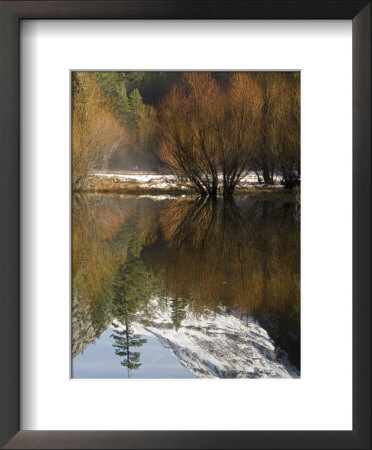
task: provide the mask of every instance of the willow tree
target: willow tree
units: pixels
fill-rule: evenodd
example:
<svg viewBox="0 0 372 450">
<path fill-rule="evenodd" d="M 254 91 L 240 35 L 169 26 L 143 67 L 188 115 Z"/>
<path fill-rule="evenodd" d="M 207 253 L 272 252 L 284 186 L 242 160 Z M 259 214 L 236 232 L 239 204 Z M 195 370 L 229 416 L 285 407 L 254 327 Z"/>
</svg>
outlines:
<svg viewBox="0 0 372 450">
<path fill-rule="evenodd" d="M 116 119 L 112 111 L 112 106 L 103 93 L 93 73 L 86 72 L 82 72 L 78 74 L 78 86 L 74 92 L 72 100 L 72 185 L 73 191 L 83 190 L 86 186 L 89 175 L 97 169 L 106 168 L 110 157 L 117 151 L 124 146 L 128 139 L 128 134 L 117 118 Z"/>
<path fill-rule="evenodd" d="M 223 195 L 228 197 L 232 195 L 237 184 L 242 177 L 251 170 L 250 164 L 261 137 L 261 131 L 263 100 L 262 92 L 258 83 L 248 72 L 237 72 L 232 75 L 230 81 L 228 89 L 225 95 L 223 120 L 219 129 L 221 136 L 219 140 L 220 165 L 223 177 Z"/>
<path fill-rule="evenodd" d="M 210 73 L 204 72 L 185 73 L 180 82 L 173 86 L 160 105 L 160 127 L 162 139 L 160 154 L 161 158 L 173 172 L 181 178 L 185 178 L 189 180 L 200 194 L 213 196 L 217 195 L 219 158 L 218 130 L 221 125 L 223 117 L 223 101 L 220 88 L 217 82 Z"/>
<path fill-rule="evenodd" d="M 191 181 L 201 195 L 215 196 L 217 193 L 219 172 L 222 174 L 223 188 L 223 195 L 227 197 L 232 196 L 237 183 L 249 169 L 249 164 L 260 136 L 260 128 L 263 100 L 258 82 L 248 73 L 235 73 L 231 77 L 227 88 L 218 83 L 211 73 L 201 72 L 192 72 L 184 75 L 162 102 L 160 116 L 160 125 L 163 139 L 161 157 L 174 173 Z"/>
<path fill-rule="evenodd" d="M 284 179 L 285 180 L 299 176 L 300 172 L 300 72 L 283 73 L 281 80 L 275 80 L 272 87 L 272 94 L 274 99 L 272 107 L 273 111 L 272 115 L 273 119 L 269 127 L 270 144 L 278 168 Z"/>
<path fill-rule="evenodd" d="M 259 177 L 262 172 L 265 183 L 272 184 L 275 170 L 280 171 L 284 179 L 295 172 L 299 174 L 300 168 L 300 72 L 257 72 L 253 75 L 260 86 L 263 98 L 262 119 L 260 126 L 261 138 L 251 165 Z"/>
</svg>

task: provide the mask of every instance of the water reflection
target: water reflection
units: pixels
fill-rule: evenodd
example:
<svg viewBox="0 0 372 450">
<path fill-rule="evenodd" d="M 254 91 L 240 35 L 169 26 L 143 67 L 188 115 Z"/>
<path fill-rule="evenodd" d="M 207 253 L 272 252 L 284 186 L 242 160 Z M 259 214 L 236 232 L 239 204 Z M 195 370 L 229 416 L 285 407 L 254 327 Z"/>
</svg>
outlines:
<svg viewBox="0 0 372 450">
<path fill-rule="evenodd" d="M 74 198 L 72 238 L 73 242 L 72 263 L 73 293 L 72 356 L 78 355 L 111 325 L 115 327 L 111 334 L 112 348 L 129 378 L 141 365 L 141 347 L 146 345 L 148 337 L 154 337 L 186 367 L 197 376 L 287 376 L 294 376 L 295 368 L 285 371 L 292 364 L 299 372 L 300 352 L 300 236 L 294 203 L 241 198 L 233 201 L 199 199 L 189 200 L 179 199 L 158 201 L 142 198 L 98 197 Z"/>
<path fill-rule="evenodd" d="M 114 339 L 115 343 L 114 342 L 113 346 L 115 350 L 115 354 L 123 358 L 120 365 L 127 367 L 128 371 L 128 379 L 130 376 L 130 370 L 137 369 L 141 366 L 140 359 L 140 352 L 131 351 L 131 348 L 140 347 L 144 344 L 147 343 L 147 339 L 143 339 L 140 335 L 131 334 L 131 329 L 127 326 L 121 331 L 116 329 L 110 337 Z"/>
</svg>

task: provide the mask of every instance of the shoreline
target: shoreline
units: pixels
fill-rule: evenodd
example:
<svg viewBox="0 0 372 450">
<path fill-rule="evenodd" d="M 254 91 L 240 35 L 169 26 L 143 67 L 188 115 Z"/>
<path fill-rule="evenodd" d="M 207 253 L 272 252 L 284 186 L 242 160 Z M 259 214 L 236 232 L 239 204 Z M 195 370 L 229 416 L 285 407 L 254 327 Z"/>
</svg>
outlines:
<svg viewBox="0 0 372 450">
<path fill-rule="evenodd" d="M 121 194 L 133 196 L 164 196 L 181 197 L 198 196 L 198 192 L 187 182 L 183 183 L 171 175 L 162 175 L 150 173 L 146 174 L 140 174 L 139 173 L 122 175 L 118 174 L 97 174 L 93 175 L 89 178 L 87 186 L 83 189 L 72 192 L 75 194 Z M 236 186 L 233 196 L 248 195 L 265 195 L 280 194 L 280 196 L 294 196 L 296 191 L 287 189 L 276 180 L 273 185 L 262 184 L 254 180 L 254 176 L 250 175 L 243 178 L 240 184 Z M 222 185 L 218 190 L 218 196 L 222 196 Z"/>
</svg>

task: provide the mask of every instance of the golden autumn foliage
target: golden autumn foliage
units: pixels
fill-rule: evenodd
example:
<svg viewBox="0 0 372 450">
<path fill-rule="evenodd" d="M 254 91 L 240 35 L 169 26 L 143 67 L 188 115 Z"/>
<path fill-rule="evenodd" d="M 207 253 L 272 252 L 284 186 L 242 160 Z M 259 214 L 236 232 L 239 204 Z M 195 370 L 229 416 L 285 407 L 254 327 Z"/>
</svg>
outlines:
<svg viewBox="0 0 372 450">
<path fill-rule="evenodd" d="M 242 177 L 252 170 L 263 175 L 265 182 L 272 183 L 274 172 L 279 170 L 284 178 L 300 174 L 300 79 L 297 73 L 275 72 L 234 72 L 229 77 L 227 86 L 223 86 L 210 72 L 192 72 L 185 73 L 163 100 L 159 108 L 159 126 L 161 137 L 160 156 L 173 173 L 192 182 L 200 195 L 216 196 L 219 174 L 222 174 L 223 194 L 229 198 Z"/>
<path fill-rule="evenodd" d="M 84 189 L 89 175 L 96 169 L 106 168 L 110 156 L 124 146 L 128 141 L 128 134 L 121 123 L 115 117 L 112 112 L 112 107 L 101 90 L 93 74 L 88 72 L 81 72 L 79 75 L 79 86 L 73 96 L 72 101 L 72 190 L 76 191 Z"/>
<path fill-rule="evenodd" d="M 279 171 L 285 179 L 295 174 L 299 176 L 300 170 L 300 72 L 258 72 L 253 75 L 257 81 L 262 93 L 263 103 L 263 112 L 260 125 L 260 132 L 261 138 L 255 152 L 252 168 L 257 173 L 261 170 L 265 183 L 272 183 L 275 170 Z"/>
<path fill-rule="evenodd" d="M 125 85 L 125 76 L 117 73 L 74 72 L 75 86 L 73 90 L 72 111 L 72 180 L 73 190 L 84 190 L 87 185 L 87 176 L 98 169 L 129 167 L 142 170 L 144 166 L 153 169 L 165 167 L 182 181 L 187 179 L 201 196 L 216 196 L 220 186 L 225 197 L 231 197 L 240 181 L 246 174 L 253 171 L 258 175 L 258 182 L 274 183 L 274 174 L 280 174 L 283 180 L 300 179 L 300 72 L 233 72 L 224 74 L 211 72 L 185 72 L 177 78 L 173 85 L 169 85 L 164 96 L 158 104 L 145 104 L 138 88 L 133 89 L 128 96 Z"/>
<path fill-rule="evenodd" d="M 160 107 L 160 131 L 162 138 L 162 144 L 160 152 L 161 157 L 175 174 L 182 178 L 188 178 L 195 186 L 200 194 L 214 195 L 217 191 L 218 179 L 218 156 L 216 152 L 218 130 L 222 120 L 222 110 L 216 106 L 221 100 L 218 84 L 208 72 L 192 72 L 184 74 L 182 82 L 175 85 L 163 101 Z"/>
<path fill-rule="evenodd" d="M 248 73 L 238 72 L 231 75 L 229 88 L 225 94 L 225 114 L 220 129 L 222 132 L 219 140 L 220 146 L 220 165 L 223 176 L 224 195 L 231 196 L 240 178 L 250 170 L 250 163 L 259 142 L 261 135 L 260 125 L 262 118 L 263 101 L 262 92 L 256 80 Z"/>
</svg>

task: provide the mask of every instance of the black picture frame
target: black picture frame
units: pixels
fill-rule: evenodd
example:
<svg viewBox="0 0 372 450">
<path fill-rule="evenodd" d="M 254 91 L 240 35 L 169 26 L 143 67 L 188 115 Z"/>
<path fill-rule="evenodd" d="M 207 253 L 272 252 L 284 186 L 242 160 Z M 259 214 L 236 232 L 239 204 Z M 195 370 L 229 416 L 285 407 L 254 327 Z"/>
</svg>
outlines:
<svg viewBox="0 0 372 450">
<path fill-rule="evenodd" d="M 371 216 L 371 2 L 363 0 L 255 0 L 67 0 L 40 0 L 2 0 L 0 4 L 0 181 L 1 190 L 0 203 L 0 403 L 0 444 L 6 448 L 67 448 L 96 448 L 207 449 L 211 448 L 300 449 L 371 449 Z M 19 325 L 20 268 L 19 125 L 19 22 L 24 19 L 352 19 L 353 73 L 353 431 L 126 431 L 21 431 L 19 427 L 20 409 L 20 368 Z"/>
</svg>

